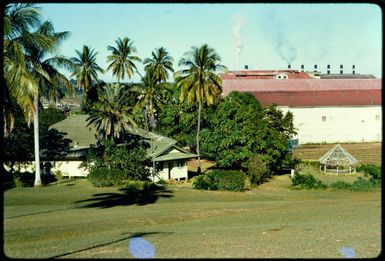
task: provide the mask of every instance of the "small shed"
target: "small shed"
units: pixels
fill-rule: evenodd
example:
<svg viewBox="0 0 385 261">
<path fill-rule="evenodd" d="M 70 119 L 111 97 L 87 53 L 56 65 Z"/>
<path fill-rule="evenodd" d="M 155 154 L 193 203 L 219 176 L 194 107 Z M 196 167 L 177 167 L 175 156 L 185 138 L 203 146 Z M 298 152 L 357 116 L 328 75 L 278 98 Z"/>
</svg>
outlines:
<svg viewBox="0 0 385 261">
<path fill-rule="evenodd" d="M 319 159 L 320 165 L 320 171 L 323 171 L 325 173 L 335 174 L 337 175 L 341 173 L 348 173 L 350 174 L 355 173 L 358 160 L 356 159 L 338 144 L 330 150 Z"/>
</svg>

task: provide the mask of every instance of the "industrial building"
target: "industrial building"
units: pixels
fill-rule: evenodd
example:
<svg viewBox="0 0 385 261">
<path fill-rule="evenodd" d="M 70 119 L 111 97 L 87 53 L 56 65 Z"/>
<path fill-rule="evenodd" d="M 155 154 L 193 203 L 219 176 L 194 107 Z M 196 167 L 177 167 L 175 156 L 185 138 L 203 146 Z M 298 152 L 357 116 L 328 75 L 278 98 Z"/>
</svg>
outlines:
<svg viewBox="0 0 385 261">
<path fill-rule="evenodd" d="M 291 70 L 289 65 L 289 70 L 251 70 L 233 71 L 221 74 L 223 89 L 223 95 L 227 95 L 232 91 L 247 92 L 253 94 L 262 105 L 266 106 L 274 103 L 284 112 L 292 112 L 294 116 L 294 123 L 298 133 L 294 139 L 298 139 L 298 144 L 315 143 L 373 142 L 382 141 L 382 123 L 381 92 L 382 80 L 369 75 L 356 74 L 354 65 L 350 74 L 343 73 L 341 65 L 339 74 L 330 74 L 330 65 L 326 74 L 319 72 L 316 65 L 313 72 L 305 72 L 302 65 L 302 71 Z"/>
</svg>

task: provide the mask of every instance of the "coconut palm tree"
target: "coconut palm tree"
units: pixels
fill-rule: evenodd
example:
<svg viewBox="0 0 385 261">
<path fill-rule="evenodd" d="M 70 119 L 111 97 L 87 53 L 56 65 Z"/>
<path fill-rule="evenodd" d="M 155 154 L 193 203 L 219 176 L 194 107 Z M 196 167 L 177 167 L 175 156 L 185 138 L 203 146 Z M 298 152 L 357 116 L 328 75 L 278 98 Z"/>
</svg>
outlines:
<svg viewBox="0 0 385 261">
<path fill-rule="evenodd" d="M 177 86 L 181 91 L 179 99 L 183 102 L 194 103 L 198 104 L 198 119 L 196 141 L 197 145 L 198 163 L 198 172 L 199 174 L 201 169 L 200 164 L 200 156 L 199 143 L 201 111 L 204 104 L 209 105 L 213 104 L 222 91 L 221 78 L 216 73 L 217 71 L 226 70 L 226 66 L 219 64 L 222 58 L 211 48 L 206 44 L 204 44 L 200 47 L 192 47 L 190 51 L 186 52 L 179 62 L 179 66 L 183 66 L 187 68 L 176 72 L 174 76 Z"/>
<path fill-rule="evenodd" d="M 29 32 L 30 26 L 13 26 L 12 21 L 23 21 L 19 16 L 24 13 L 21 9 L 26 8 L 27 18 L 23 20 L 27 24 L 33 20 L 33 26 L 39 25 L 37 21 L 39 15 L 34 10 L 32 5 L 16 5 L 7 9 L 5 17 L 8 17 L 6 26 L 6 33 L 4 41 L 4 73 L 7 91 L 5 93 L 14 98 L 23 110 L 29 123 L 32 117 L 34 121 L 35 166 L 35 186 L 41 185 L 40 170 L 38 119 L 39 93 L 42 88 L 56 88 L 57 83 L 70 87 L 71 85 L 66 77 L 55 68 L 58 66 L 70 66 L 70 62 L 64 57 L 54 57 L 43 60 L 46 55 L 55 50 L 58 46 L 69 34 L 68 32 L 55 33 L 52 23 L 47 21 L 39 26 L 35 32 Z"/>
<path fill-rule="evenodd" d="M 141 62 L 141 60 L 138 56 L 131 55 L 136 52 L 136 48 L 133 45 L 133 41 L 126 37 L 122 39 L 118 38 L 115 42 L 116 42 L 117 47 L 109 46 L 106 48 L 113 53 L 107 57 L 107 62 L 111 62 L 106 70 L 112 70 L 112 75 L 116 75 L 118 83 L 122 78 L 123 80 L 126 74 L 129 79 L 134 74 L 134 70 L 137 71 L 137 68 L 134 61 Z"/>
<path fill-rule="evenodd" d="M 130 112 L 132 108 L 129 108 L 125 101 L 126 101 L 126 97 L 129 93 L 125 86 L 118 83 L 114 84 L 108 84 L 101 87 L 98 94 L 99 100 L 94 104 L 94 108 L 90 111 L 90 115 L 87 120 L 88 122 L 87 126 L 92 126 L 97 129 L 99 138 L 114 139 L 124 138 L 124 132 L 132 129 L 137 126 Z"/>
<path fill-rule="evenodd" d="M 137 105 L 137 106 L 141 108 L 145 108 L 146 130 L 149 130 L 150 121 L 154 131 L 156 125 L 155 120 L 155 112 L 161 110 L 166 101 L 166 97 L 167 93 L 171 93 L 171 88 L 167 83 L 158 81 L 157 75 L 154 67 L 148 67 L 146 71 L 145 76 L 141 76 L 141 81 L 132 85 L 135 87 L 140 91 L 139 99 Z"/>
<path fill-rule="evenodd" d="M 154 67 L 155 75 L 157 82 L 166 82 L 169 77 L 169 72 L 174 72 L 173 65 L 173 59 L 169 54 L 164 47 L 161 47 L 152 52 L 152 58 L 147 58 L 142 62 L 145 64 L 145 68 L 146 70 L 150 68 L 150 67 Z"/>
<path fill-rule="evenodd" d="M 74 65 L 73 74 L 72 72 L 71 76 L 76 76 L 77 80 L 77 85 L 81 87 L 83 91 L 87 92 L 89 90 L 92 82 L 98 83 L 98 72 L 104 73 L 104 71 L 96 62 L 96 55 L 99 54 L 93 50 L 90 46 L 84 45 L 82 51 L 75 50 L 77 57 L 69 58 Z"/>
</svg>

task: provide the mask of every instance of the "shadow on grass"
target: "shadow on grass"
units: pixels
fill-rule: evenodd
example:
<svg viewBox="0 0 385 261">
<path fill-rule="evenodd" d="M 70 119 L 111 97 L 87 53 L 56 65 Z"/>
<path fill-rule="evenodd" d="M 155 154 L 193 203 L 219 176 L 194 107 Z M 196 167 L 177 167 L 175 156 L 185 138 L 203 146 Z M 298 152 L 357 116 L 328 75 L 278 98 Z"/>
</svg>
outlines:
<svg viewBox="0 0 385 261">
<path fill-rule="evenodd" d="M 68 252 L 57 255 L 50 257 L 51 258 L 58 258 L 73 254 L 89 250 L 105 246 L 119 242 L 133 238 L 142 237 L 147 235 L 160 234 L 170 234 L 173 232 L 141 232 L 139 233 L 122 233 L 122 235 L 129 234 L 131 234 L 130 235 L 116 240 L 107 242 L 89 247 L 81 249 Z"/>
<path fill-rule="evenodd" d="M 80 206 L 80 208 L 92 208 L 90 207 L 108 208 L 118 206 L 126 206 L 135 204 L 138 205 L 145 205 L 155 203 L 160 197 L 167 198 L 173 197 L 171 190 L 167 190 L 165 186 L 162 186 L 151 183 L 152 184 L 145 184 L 143 188 L 139 189 L 134 186 L 130 186 L 125 188 L 118 189 L 123 193 L 102 193 L 94 194 L 92 198 L 84 200 L 78 201 L 75 203 L 94 202 L 83 206 Z"/>
</svg>

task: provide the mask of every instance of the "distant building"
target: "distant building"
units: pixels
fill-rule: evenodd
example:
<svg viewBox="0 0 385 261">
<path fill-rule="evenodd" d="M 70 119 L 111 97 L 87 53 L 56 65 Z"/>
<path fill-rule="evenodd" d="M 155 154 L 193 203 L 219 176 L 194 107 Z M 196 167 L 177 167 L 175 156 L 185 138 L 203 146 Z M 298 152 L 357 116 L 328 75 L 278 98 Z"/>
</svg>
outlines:
<svg viewBox="0 0 385 261">
<path fill-rule="evenodd" d="M 351 74 L 347 75 L 342 74 L 338 75 L 324 74 L 317 72 L 299 72 L 295 70 L 248 70 L 230 72 L 221 74 L 223 86 L 223 95 L 227 95 L 232 91 L 246 92 L 251 93 L 265 106 L 275 103 L 279 108 L 285 112 L 291 111 L 294 116 L 294 123 L 298 133 L 297 138 L 300 144 L 310 143 L 365 142 L 382 141 L 382 126 L 381 91 L 382 80 L 374 78 L 370 75 Z"/>
</svg>

